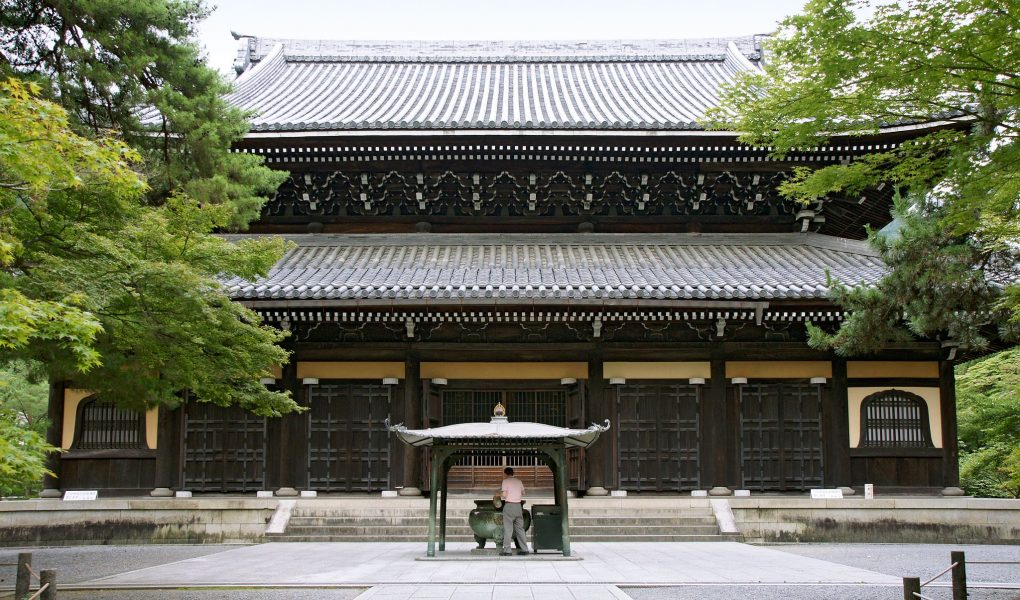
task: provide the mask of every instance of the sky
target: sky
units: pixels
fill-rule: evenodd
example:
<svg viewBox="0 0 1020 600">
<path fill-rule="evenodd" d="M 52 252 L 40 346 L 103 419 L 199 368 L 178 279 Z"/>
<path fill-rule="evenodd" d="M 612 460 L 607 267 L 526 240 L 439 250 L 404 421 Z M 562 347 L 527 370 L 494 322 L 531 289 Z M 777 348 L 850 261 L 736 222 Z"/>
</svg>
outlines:
<svg viewBox="0 0 1020 600">
<path fill-rule="evenodd" d="M 225 73 L 229 72 L 239 44 L 230 35 L 231 30 L 246 35 L 282 38 L 319 39 L 426 40 L 631 39 L 723 37 L 767 33 L 785 16 L 799 12 L 805 0 L 391 0 L 205 0 L 216 9 L 199 28 L 199 38 L 208 56 L 210 65 Z"/>
</svg>

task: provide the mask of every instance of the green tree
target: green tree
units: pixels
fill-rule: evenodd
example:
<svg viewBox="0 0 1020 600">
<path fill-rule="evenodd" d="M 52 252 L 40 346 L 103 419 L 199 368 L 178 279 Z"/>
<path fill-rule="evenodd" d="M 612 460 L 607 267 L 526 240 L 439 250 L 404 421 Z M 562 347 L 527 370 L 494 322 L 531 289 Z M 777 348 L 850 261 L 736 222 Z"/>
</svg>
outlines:
<svg viewBox="0 0 1020 600">
<path fill-rule="evenodd" d="M 957 386 L 959 423 L 958 427 L 961 453 L 961 483 L 967 491 L 976 495 L 1002 497 L 1020 498 L 1020 349 L 1012 349 L 962 365 L 957 370 Z"/>
<path fill-rule="evenodd" d="M 190 389 L 202 400 L 242 406 L 263 415 L 277 415 L 297 408 L 288 393 L 269 391 L 257 381 L 288 356 L 278 345 L 284 334 L 261 323 L 257 314 L 229 300 L 217 280 L 232 276 L 252 278 L 265 273 L 286 248 L 282 240 L 266 239 L 230 243 L 210 233 L 242 227 L 258 214 L 265 197 L 286 175 L 264 167 L 259 158 L 229 149 L 247 131 L 247 116 L 229 106 L 222 97 L 229 87 L 203 62 L 191 40 L 194 26 L 205 14 L 200 2 L 165 0 L 0 0 L 0 74 L 8 77 L 0 92 L 0 301 L 0 347 L 6 360 L 28 358 L 45 364 L 50 377 L 66 378 L 130 409 L 177 403 L 179 390 Z"/>
<path fill-rule="evenodd" d="M 39 366 L 18 361 L 0 369 L 0 496 L 28 496 L 36 494 L 46 471 L 43 459 L 46 453 L 57 450 L 45 443 L 48 385 L 38 377 L 45 372 Z"/>
<path fill-rule="evenodd" d="M 833 299 L 848 310 L 848 317 L 835 334 L 812 328 L 811 344 L 847 355 L 869 352 L 914 335 L 948 339 L 966 348 L 985 348 L 991 335 L 1015 336 L 1020 318 L 1020 275 L 1017 268 L 1020 244 L 1020 119 L 1020 4 L 998 0 L 911 0 L 899 3 L 834 0 L 811 0 L 800 15 L 785 19 L 776 35 L 764 43 L 767 63 L 763 71 L 745 73 L 725 91 L 722 105 L 707 116 L 709 126 L 742 132 L 742 142 L 771 148 L 774 156 L 781 159 L 793 149 L 820 146 L 835 137 L 873 136 L 889 125 L 940 124 L 918 131 L 918 136 L 892 149 L 864 156 L 850 163 L 816 169 L 800 168 L 781 190 L 784 195 L 807 203 L 837 193 L 855 196 L 884 182 L 904 191 L 896 210 L 904 225 L 895 239 L 873 236 L 892 272 L 875 287 L 860 286 L 858 282 L 835 282 Z"/>
</svg>

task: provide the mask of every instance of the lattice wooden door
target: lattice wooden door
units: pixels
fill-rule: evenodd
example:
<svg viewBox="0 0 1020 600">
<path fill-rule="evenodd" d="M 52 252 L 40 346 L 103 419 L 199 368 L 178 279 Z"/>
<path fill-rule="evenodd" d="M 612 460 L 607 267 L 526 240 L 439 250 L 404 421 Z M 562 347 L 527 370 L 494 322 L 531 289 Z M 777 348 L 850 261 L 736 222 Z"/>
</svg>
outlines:
<svg viewBox="0 0 1020 600">
<path fill-rule="evenodd" d="M 186 490 L 213 492 L 243 492 L 264 489 L 265 471 L 266 419 L 236 407 L 226 408 L 203 402 L 189 402 L 184 410 L 183 461 L 182 485 Z"/>
<path fill-rule="evenodd" d="M 700 487 L 699 442 L 700 438 L 699 415 L 700 386 L 675 383 L 629 383 L 617 387 L 617 439 L 620 488 L 632 491 L 681 491 Z"/>
<path fill-rule="evenodd" d="M 390 414 L 391 401 L 390 386 L 365 383 L 328 383 L 310 387 L 310 407 L 308 413 L 308 471 L 310 488 L 323 491 L 372 491 L 389 488 L 391 444 L 384 422 Z"/>
<path fill-rule="evenodd" d="M 808 383 L 785 383 L 751 383 L 738 386 L 741 421 L 741 459 L 743 488 L 761 491 L 772 490 L 805 490 L 823 486 L 822 386 Z"/>
</svg>

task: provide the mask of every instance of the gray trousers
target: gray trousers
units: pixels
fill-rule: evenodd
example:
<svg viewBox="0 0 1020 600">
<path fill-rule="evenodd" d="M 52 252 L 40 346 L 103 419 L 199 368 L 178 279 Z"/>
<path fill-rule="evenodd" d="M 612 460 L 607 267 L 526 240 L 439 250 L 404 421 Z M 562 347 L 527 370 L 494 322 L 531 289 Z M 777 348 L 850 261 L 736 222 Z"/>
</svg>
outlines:
<svg viewBox="0 0 1020 600">
<path fill-rule="evenodd" d="M 521 503 L 504 503 L 502 511 L 503 519 L 503 551 L 510 551 L 512 542 L 512 538 L 515 538 L 521 550 L 527 551 L 528 547 L 524 527 L 523 508 Z"/>
</svg>

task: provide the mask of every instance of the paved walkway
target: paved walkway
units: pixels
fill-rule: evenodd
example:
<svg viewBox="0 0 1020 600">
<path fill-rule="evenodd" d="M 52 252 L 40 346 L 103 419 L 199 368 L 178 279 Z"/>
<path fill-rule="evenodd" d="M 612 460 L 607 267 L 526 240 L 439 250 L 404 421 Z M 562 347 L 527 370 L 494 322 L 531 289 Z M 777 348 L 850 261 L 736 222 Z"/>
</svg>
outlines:
<svg viewBox="0 0 1020 600">
<path fill-rule="evenodd" d="M 683 585 L 700 583 L 753 584 L 865 584 L 900 585 L 898 577 L 761 547 L 722 542 L 712 543 L 574 543 L 574 554 L 583 560 L 569 561 L 542 560 L 541 556 L 509 557 L 487 561 L 419 561 L 425 550 L 422 543 L 273 543 L 239 548 L 204 556 L 101 578 L 86 583 L 107 588 L 140 587 L 276 585 L 383 585 L 383 589 L 369 591 L 380 595 L 390 586 L 403 590 L 420 589 L 420 584 L 431 584 L 433 591 L 450 595 L 433 597 L 452 598 L 458 587 L 469 584 L 491 585 L 493 599 L 506 592 L 497 584 L 564 585 Z M 468 555 L 472 544 L 448 544 L 447 555 Z"/>
<path fill-rule="evenodd" d="M 632 600 L 631 596 L 627 595 L 615 586 L 599 585 L 557 585 L 544 584 L 540 585 L 392 585 L 376 586 L 358 596 L 355 600 L 407 600 L 411 599 L 460 600 Z"/>
</svg>

